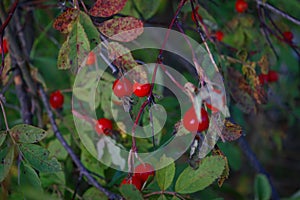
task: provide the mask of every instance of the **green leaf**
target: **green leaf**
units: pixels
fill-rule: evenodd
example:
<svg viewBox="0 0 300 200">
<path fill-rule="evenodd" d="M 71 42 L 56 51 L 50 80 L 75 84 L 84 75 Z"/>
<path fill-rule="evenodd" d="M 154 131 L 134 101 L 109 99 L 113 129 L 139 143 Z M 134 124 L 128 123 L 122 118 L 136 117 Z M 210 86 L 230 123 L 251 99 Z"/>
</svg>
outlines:
<svg viewBox="0 0 300 200">
<path fill-rule="evenodd" d="M 106 195 L 101 192 L 97 189 L 93 187 L 90 188 L 84 193 L 82 197 L 83 197 L 84 200 L 106 200 L 108 199 Z"/>
<path fill-rule="evenodd" d="M 105 176 L 104 171 L 104 170 L 108 168 L 107 166 L 103 164 L 99 161 L 93 156 L 84 148 L 84 147 L 80 149 L 82 149 L 80 158 L 82 163 L 83 163 L 86 168 L 93 172 L 95 172 L 100 175 L 104 177 Z"/>
<path fill-rule="evenodd" d="M 133 3 L 144 18 L 144 19 L 148 19 L 152 17 L 157 11 L 161 2 L 161 0 L 133 0 Z"/>
<path fill-rule="evenodd" d="M 0 131 L 0 147 L 1 147 L 5 140 L 7 135 L 7 131 Z"/>
<path fill-rule="evenodd" d="M 14 154 L 14 144 L 13 146 L 7 147 L 6 147 L 0 151 L 0 182 L 1 182 L 5 179 L 9 172 L 13 162 Z"/>
<path fill-rule="evenodd" d="M 85 32 L 86 32 L 87 37 L 90 43 L 90 48 L 93 49 L 99 44 L 100 44 L 100 34 L 97 29 L 94 25 L 92 21 L 88 15 L 82 11 L 81 10 L 79 17 L 80 23 L 83 27 Z"/>
<path fill-rule="evenodd" d="M 21 162 L 20 167 L 20 185 L 33 187 L 34 188 L 40 191 L 42 191 L 41 182 L 37 174 L 34 169 L 27 164 L 23 162 Z"/>
<path fill-rule="evenodd" d="M 88 38 L 86 33 L 83 27 L 80 23 L 79 21 L 75 24 L 74 24 L 73 28 L 69 36 L 69 44 L 70 52 L 69 56 L 71 68 L 72 72 L 76 73 L 79 67 L 82 63 L 88 54 L 88 53 L 90 50 L 90 46 Z"/>
<path fill-rule="evenodd" d="M 70 52 L 69 41 L 69 37 L 67 37 L 66 41 L 63 43 L 59 51 L 57 62 L 57 65 L 58 69 L 69 69 L 71 68 L 69 56 Z"/>
<path fill-rule="evenodd" d="M 255 179 L 254 187 L 255 199 L 258 200 L 266 200 L 270 199 L 271 195 L 271 187 L 268 180 L 266 176 L 262 174 L 258 174 Z"/>
<path fill-rule="evenodd" d="M 50 141 L 49 144 L 48 149 L 50 153 L 49 157 L 55 156 L 57 159 L 62 160 L 66 159 L 68 155 L 68 153 L 62 145 L 57 139 Z"/>
<path fill-rule="evenodd" d="M 142 194 L 141 194 L 139 190 L 137 190 L 137 188 L 131 184 L 126 184 L 121 186 L 120 191 L 123 197 L 127 200 L 143 200 Z"/>
<path fill-rule="evenodd" d="M 64 187 L 66 183 L 65 173 L 61 171 L 54 173 L 39 173 L 41 182 L 43 187 L 43 188 L 47 188 L 52 186 L 54 185 L 58 186 L 62 186 Z"/>
<path fill-rule="evenodd" d="M 162 196 L 159 196 L 158 200 L 167 200 L 167 197 L 164 195 L 160 195 Z"/>
<path fill-rule="evenodd" d="M 156 176 L 157 182 L 161 190 L 166 190 L 171 184 L 174 178 L 175 172 L 175 164 L 173 159 L 172 158 L 168 158 L 164 156 L 164 157 L 161 158 L 160 163 L 168 161 L 168 163 L 172 163 L 166 167 L 161 169 L 156 172 Z M 161 160 L 164 159 L 164 161 Z"/>
<path fill-rule="evenodd" d="M 175 190 L 176 192 L 184 194 L 198 192 L 196 191 L 202 190 L 214 182 L 214 180 L 218 178 L 222 173 L 224 169 L 225 163 L 224 159 L 222 157 L 218 156 L 211 156 L 203 159 L 202 163 L 200 164 L 198 169 L 196 170 L 191 169 L 193 168 L 188 167 L 180 174 L 175 186 Z"/>
<path fill-rule="evenodd" d="M 30 125 L 24 124 L 19 124 L 10 129 L 10 132 L 16 142 L 21 143 L 35 143 L 41 141 L 47 134 L 48 133 L 44 130 Z"/>
<path fill-rule="evenodd" d="M 61 166 L 55 157 L 49 158 L 49 151 L 46 149 L 38 145 L 32 144 L 21 144 L 20 143 L 19 148 L 22 153 L 24 157 L 29 163 L 30 165 L 41 172 L 50 172 L 48 173 L 56 172 L 61 170 Z"/>
</svg>

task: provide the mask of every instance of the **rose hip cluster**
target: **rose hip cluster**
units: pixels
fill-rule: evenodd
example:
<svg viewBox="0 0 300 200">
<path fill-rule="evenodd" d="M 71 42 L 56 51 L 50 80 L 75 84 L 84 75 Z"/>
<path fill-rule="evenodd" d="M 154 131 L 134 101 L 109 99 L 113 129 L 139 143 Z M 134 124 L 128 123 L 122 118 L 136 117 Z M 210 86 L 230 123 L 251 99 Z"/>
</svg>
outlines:
<svg viewBox="0 0 300 200">
<path fill-rule="evenodd" d="M 131 178 L 127 178 L 127 177 L 123 179 L 120 185 L 121 186 L 127 184 L 131 184 L 135 186 L 138 190 L 141 190 L 144 184 L 148 179 L 153 177 L 155 175 L 155 171 L 153 166 L 151 164 L 147 163 L 142 163 L 144 164 L 139 164 L 134 170 L 133 176 Z"/>
<path fill-rule="evenodd" d="M 262 86 L 263 85 L 269 83 L 277 82 L 279 78 L 278 73 L 275 71 L 271 70 L 267 73 L 269 74 L 260 74 L 259 76 L 259 80 Z"/>
</svg>

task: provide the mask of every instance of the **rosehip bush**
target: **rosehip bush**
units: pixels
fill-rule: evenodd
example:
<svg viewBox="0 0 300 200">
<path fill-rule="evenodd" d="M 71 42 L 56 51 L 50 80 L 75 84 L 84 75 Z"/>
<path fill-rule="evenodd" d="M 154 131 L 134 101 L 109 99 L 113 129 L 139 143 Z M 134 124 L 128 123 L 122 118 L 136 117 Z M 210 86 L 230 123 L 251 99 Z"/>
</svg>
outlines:
<svg viewBox="0 0 300 200">
<path fill-rule="evenodd" d="M 284 1 L 242 0 L 223 1 L 181 0 L 176 1 L 152 0 L 31 1 L 27 0 L 13 1 L 0 1 L 0 78 L 0 164 L 1 200 L 36 199 L 102 199 L 280 199 L 293 200 L 299 198 L 299 174 L 298 153 L 300 145 L 299 134 L 300 127 L 299 90 L 300 86 L 299 47 L 300 20 L 299 1 L 295 0 Z M 164 34 L 156 34 L 150 28 L 163 28 Z M 179 40 L 172 37 L 173 30 L 180 36 Z M 177 78 L 171 70 L 178 72 L 183 77 Z M 156 37 L 143 39 L 150 32 Z M 158 42 L 160 48 L 153 48 Z"/>
</svg>

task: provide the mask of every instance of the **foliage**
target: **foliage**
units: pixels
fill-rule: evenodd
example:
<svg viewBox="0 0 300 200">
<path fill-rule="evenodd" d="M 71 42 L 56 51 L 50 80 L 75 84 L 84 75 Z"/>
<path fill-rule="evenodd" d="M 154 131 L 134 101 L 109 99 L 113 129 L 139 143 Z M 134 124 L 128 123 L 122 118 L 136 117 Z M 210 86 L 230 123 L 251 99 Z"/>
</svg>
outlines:
<svg viewBox="0 0 300 200">
<path fill-rule="evenodd" d="M 300 144 L 296 139 L 300 116 L 299 101 L 299 56 L 299 30 L 300 6 L 296 0 L 280 2 L 274 0 L 264 1 L 247 1 L 249 7 L 243 14 L 235 11 L 235 1 L 209 1 L 125 0 L 66 1 L 62 4 L 55 1 L 35 1 L 21 0 L 14 3 L 6 0 L 0 2 L 1 32 L 1 50 L 3 38 L 9 42 L 8 54 L 2 53 L 0 104 L 2 113 L 0 128 L 0 165 L 1 199 L 117 199 L 122 196 L 126 199 L 217 199 L 223 197 L 233 199 L 255 199 L 264 200 L 278 197 L 268 176 L 260 169 L 256 169 L 258 174 L 254 177 L 246 158 L 255 166 L 262 167 L 251 150 L 235 145 L 240 144 L 246 133 L 250 143 L 258 157 L 276 179 L 296 178 L 290 187 L 284 188 L 277 180 L 275 185 L 281 196 L 292 196 L 286 199 L 299 199 L 299 193 L 291 194 L 299 189 L 297 176 L 292 164 L 282 158 L 285 151 L 296 151 L 292 148 Z M 195 134 L 187 151 L 177 161 L 165 154 L 161 160 L 152 159 L 153 163 L 169 164 L 156 170 L 154 177 L 147 180 L 141 190 L 127 184 L 120 186 L 121 180 L 133 174 L 115 169 L 128 167 L 131 171 L 141 161 L 135 153 L 143 153 L 162 149 L 184 128 L 181 122 L 180 106 L 174 95 L 164 87 L 155 85 L 145 98 L 134 96 L 118 98 L 112 94 L 113 81 L 138 66 L 128 77 L 135 83 L 144 83 L 152 81 L 147 72 L 152 68 L 142 63 L 154 63 L 158 66 L 155 79 L 163 81 L 166 76 L 173 76 L 162 67 L 164 63 L 181 72 L 189 83 L 176 89 L 195 103 L 195 108 L 204 108 L 210 115 L 211 122 L 224 124 L 222 130 L 212 127 L 213 131 L 220 139 L 209 155 L 202 157 L 199 152 L 202 142 L 205 132 Z M 194 69 L 175 55 L 160 50 L 140 49 L 130 52 L 129 44 L 143 34 L 146 27 L 161 26 L 175 30 L 196 40 L 208 54 Z M 226 91 L 213 88 L 214 95 L 206 97 L 209 80 L 200 70 L 207 65 L 221 72 Z M 107 138 L 95 132 L 94 128 L 98 118 L 112 118 L 117 115 L 122 123 L 114 123 L 112 130 L 108 130 Z M 63 109 L 54 109 L 49 106 L 48 97 L 53 90 L 61 90 L 65 97 Z M 133 136 L 151 130 L 154 125 L 162 128 L 157 135 L 146 138 Z M 280 76 L 277 81 L 260 82 L 261 75 L 267 75 L 272 70 Z M 132 118 L 135 125 L 149 125 L 147 129 L 129 130 L 125 122 Z M 217 120 L 223 105 L 232 116 L 221 122 Z M 88 65 L 86 60 L 91 50 L 97 54 L 96 64 Z M 183 51 L 194 55 L 199 50 L 188 45 L 181 47 Z M 282 178 L 276 172 L 283 169 L 295 173 Z M 82 115 L 81 110 L 93 110 L 97 116 Z M 131 151 L 126 161 L 123 157 L 123 153 L 118 147 Z M 104 75 L 100 78 L 90 71 L 95 68 Z M 160 106 L 164 107 L 168 117 L 163 125 L 164 119 Z M 292 40 L 285 38 L 285 32 L 293 32 Z M 194 102 L 195 93 L 201 96 L 201 102 Z M 217 107 L 207 104 L 215 98 L 217 102 Z M 225 34 L 221 39 L 216 37 L 217 30 Z M 175 86 L 180 85 L 180 80 L 172 81 Z M 102 72 L 103 65 L 108 65 L 109 69 Z M 286 154 L 293 160 L 295 155 Z M 168 34 L 159 37 L 168 39 Z M 72 88 L 75 82 L 80 87 Z M 76 131 L 78 126 L 82 127 L 81 131 Z M 101 163 L 96 158 L 106 161 Z M 119 144 L 112 147 L 108 144 Z M 95 101 L 91 103 L 91 95 Z M 275 163 L 279 165 L 271 169 Z"/>
</svg>

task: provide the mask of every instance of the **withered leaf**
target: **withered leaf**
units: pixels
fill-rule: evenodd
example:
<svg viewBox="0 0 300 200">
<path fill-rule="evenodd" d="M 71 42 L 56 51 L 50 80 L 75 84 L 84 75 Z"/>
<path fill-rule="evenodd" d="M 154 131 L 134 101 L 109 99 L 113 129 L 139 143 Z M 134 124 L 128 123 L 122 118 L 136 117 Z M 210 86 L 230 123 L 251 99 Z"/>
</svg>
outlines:
<svg viewBox="0 0 300 200">
<path fill-rule="evenodd" d="M 232 98 L 234 99 L 243 112 L 248 113 L 256 113 L 257 110 L 256 105 L 252 96 L 252 90 L 251 88 L 240 72 L 230 67 L 228 67 L 228 84 Z"/>
<path fill-rule="evenodd" d="M 78 17 L 80 12 L 78 9 L 72 8 L 68 8 L 68 9 L 56 18 L 53 24 L 53 28 L 63 33 L 67 33 L 71 32 L 73 23 L 77 20 Z"/>
<path fill-rule="evenodd" d="M 257 63 L 260 68 L 261 68 L 261 72 L 264 74 L 267 74 L 269 70 L 269 61 L 266 55 L 263 55 L 259 61 Z"/>
<path fill-rule="evenodd" d="M 215 147 L 212 152 L 212 156 L 213 155 L 221 156 L 223 160 L 224 158 L 225 164 L 225 166 L 223 171 L 221 175 L 218 180 L 218 186 L 221 187 L 226 179 L 228 179 L 230 170 L 229 165 L 227 158 L 223 153 L 218 147 Z"/>
<path fill-rule="evenodd" d="M 229 119 L 225 119 L 224 122 L 224 127 L 222 131 L 222 135 L 225 140 L 231 142 L 229 141 L 234 141 L 238 139 L 242 134 L 242 130 L 241 126 L 237 125 L 239 124 L 232 123 Z"/>
<path fill-rule="evenodd" d="M 99 17 L 109 17 L 117 13 L 122 10 L 125 5 L 127 1 L 128 0 L 97 0 L 96 2 L 90 10 L 91 11 L 89 11 L 92 16 Z"/>
<path fill-rule="evenodd" d="M 100 32 L 111 39 L 122 42 L 128 42 L 133 40 L 143 33 L 143 22 L 140 20 L 133 17 L 121 17 L 123 18 L 119 18 L 108 20 L 102 23 L 98 28 Z"/>
</svg>

